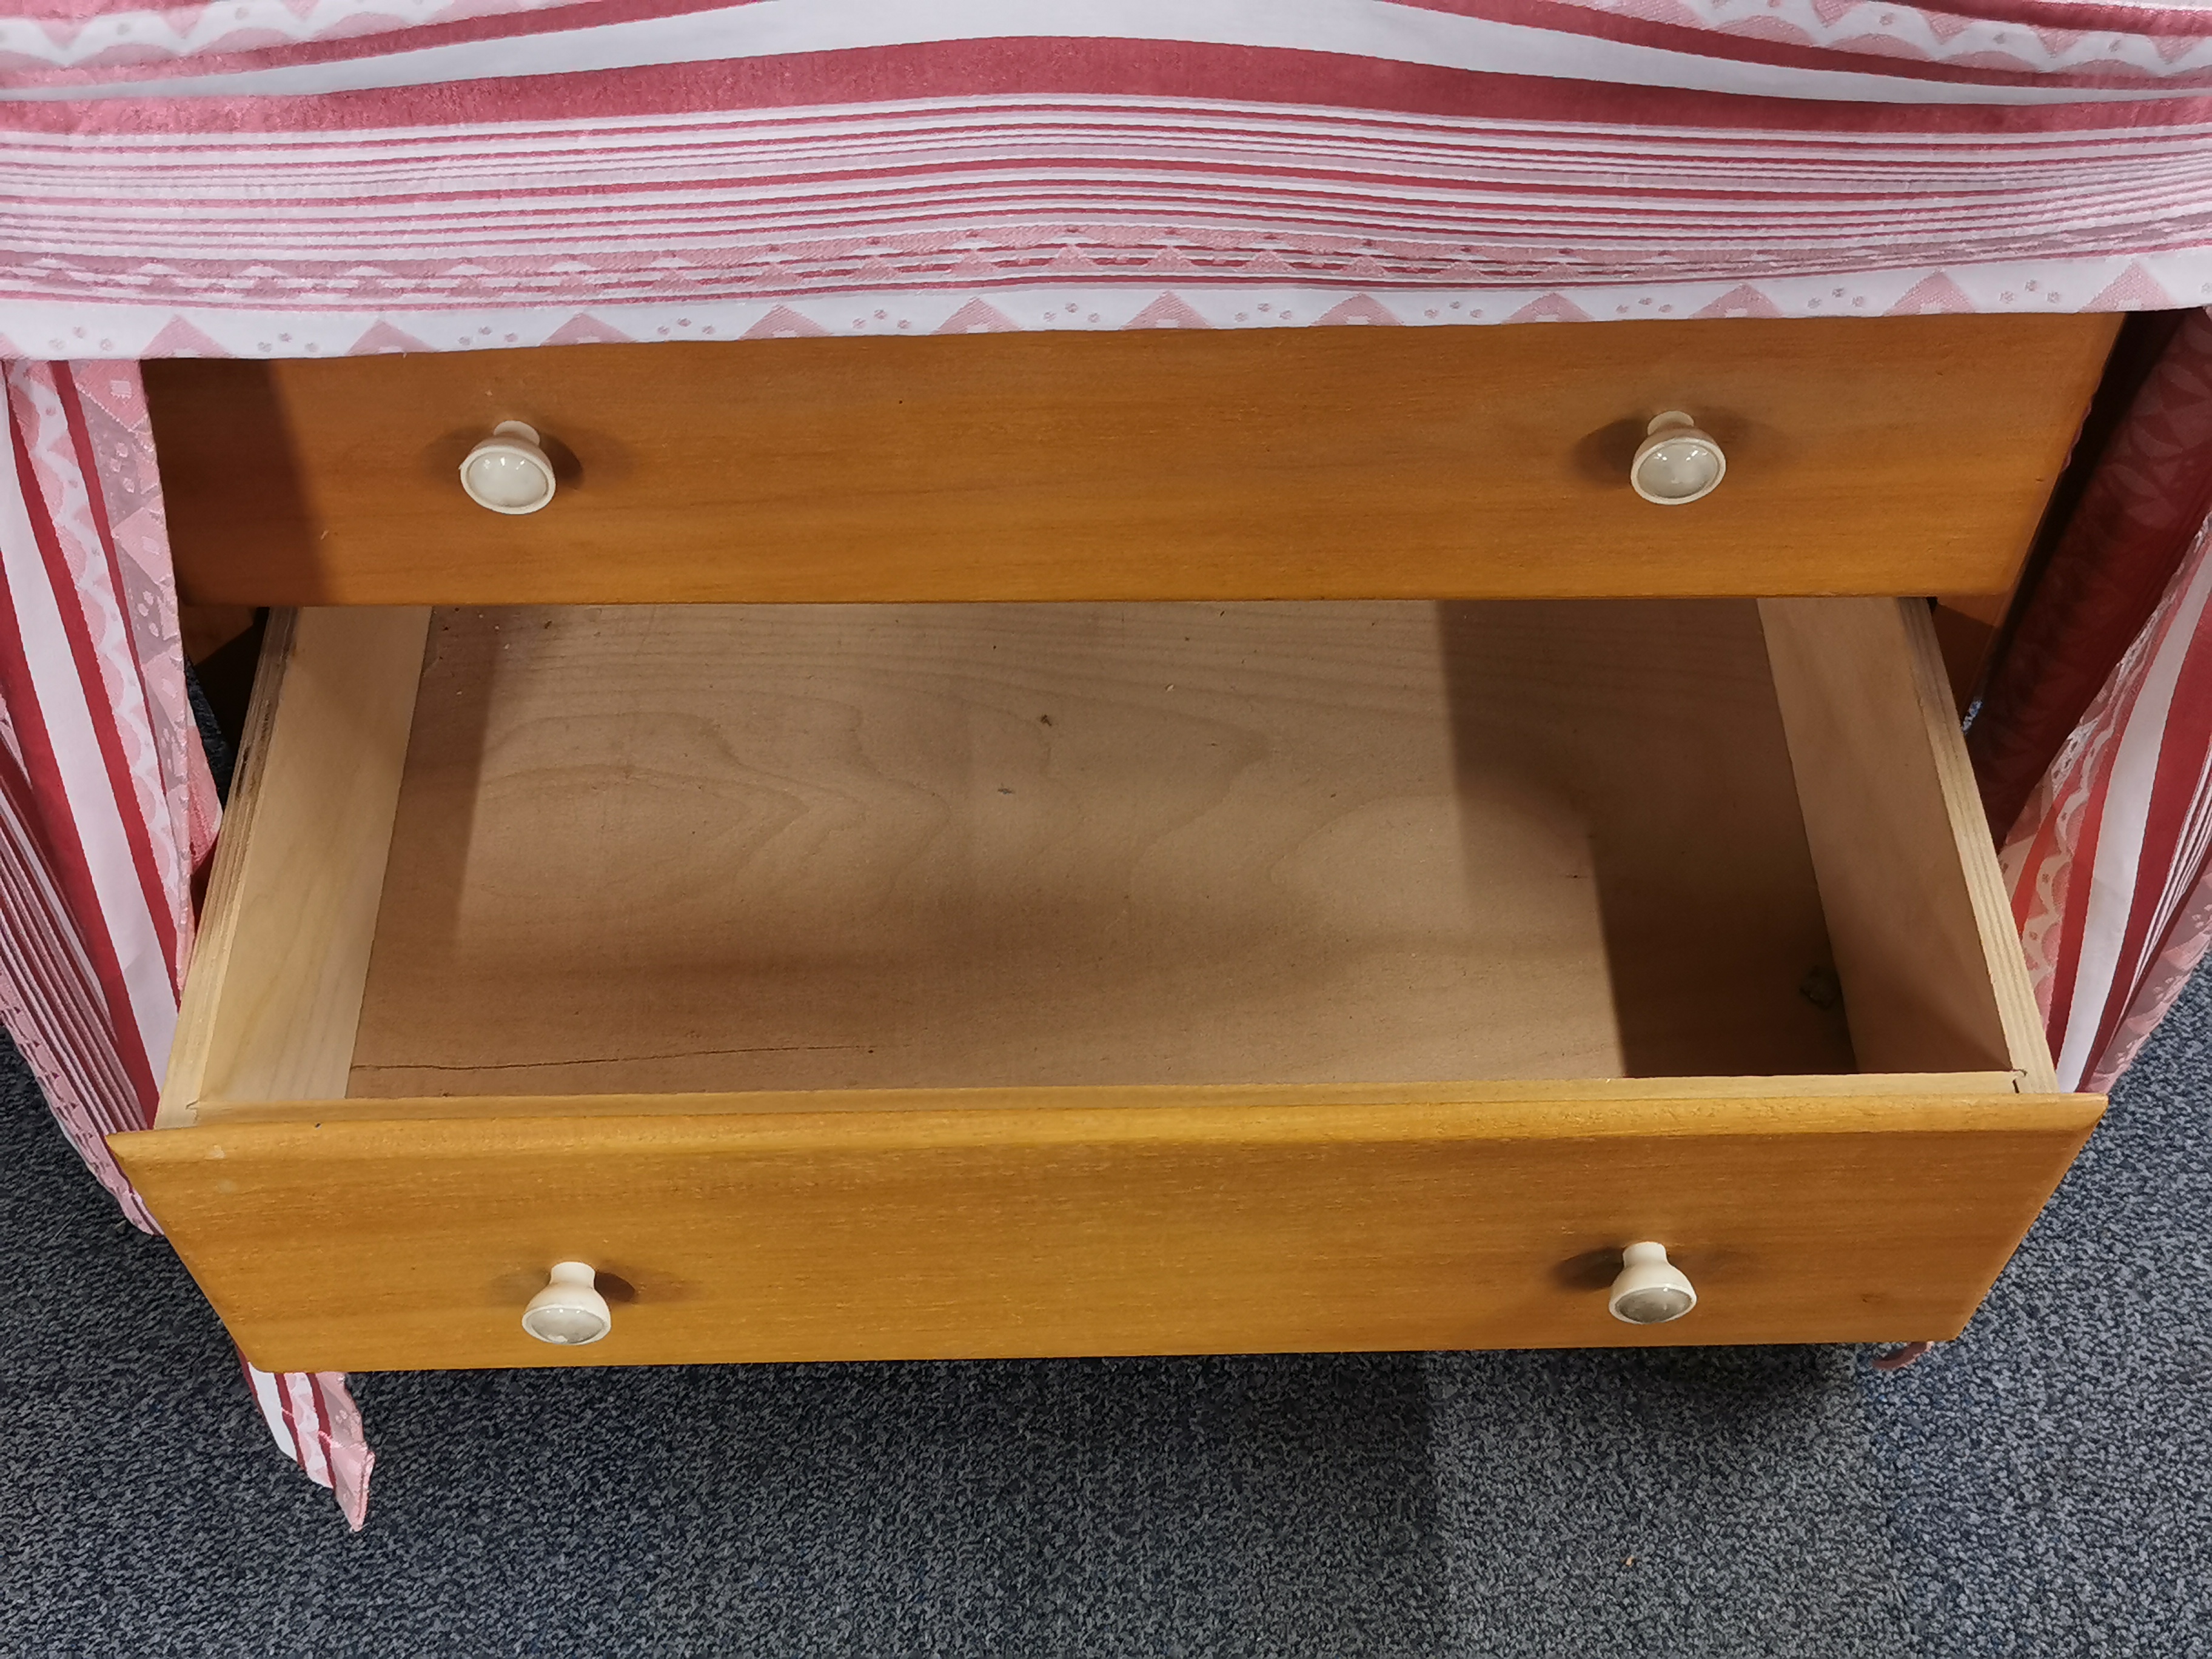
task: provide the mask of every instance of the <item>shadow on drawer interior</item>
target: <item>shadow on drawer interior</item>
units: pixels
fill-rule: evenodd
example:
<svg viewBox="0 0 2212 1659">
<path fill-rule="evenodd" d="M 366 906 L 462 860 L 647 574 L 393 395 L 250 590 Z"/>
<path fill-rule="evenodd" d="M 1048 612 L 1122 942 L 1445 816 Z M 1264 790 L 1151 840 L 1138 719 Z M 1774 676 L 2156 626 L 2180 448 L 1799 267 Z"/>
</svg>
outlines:
<svg viewBox="0 0 2212 1659">
<path fill-rule="evenodd" d="M 1119 1085 L 2007 1073 L 2049 1087 L 2045 1058 L 1921 607 L 1897 600 L 1723 600 L 1182 605 L 711 606 L 302 611 L 273 638 L 170 1093 L 178 1101 Z"/>
</svg>

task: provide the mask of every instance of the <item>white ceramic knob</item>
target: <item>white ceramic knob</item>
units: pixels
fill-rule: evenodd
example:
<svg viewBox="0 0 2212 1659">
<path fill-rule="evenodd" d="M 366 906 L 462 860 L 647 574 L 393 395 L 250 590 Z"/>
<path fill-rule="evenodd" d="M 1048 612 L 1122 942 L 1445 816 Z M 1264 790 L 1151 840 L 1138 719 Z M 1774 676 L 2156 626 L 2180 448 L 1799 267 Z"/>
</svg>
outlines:
<svg viewBox="0 0 2212 1659">
<path fill-rule="evenodd" d="M 549 1285 L 529 1301 L 521 1319 L 526 1334 L 542 1341 L 561 1346 L 578 1346 L 596 1342 L 608 1334 L 612 1323 L 608 1303 L 595 1287 L 596 1272 L 589 1264 L 570 1261 L 554 1265 Z"/>
<path fill-rule="evenodd" d="M 541 509 L 551 501 L 556 486 L 554 470 L 541 446 L 538 432 L 526 423 L 509 421 L 496 425 L 492 436 L 477 444 L 462 462 L 459 474 L 465 493 L 479 505 L 502 514 L 526 514 Z"/>
<path fill-rule="evenodd" d="M 1653 418 L 1631 465 L 1631 482 L 1637 493 L 1645 501 L 1665 506 L 1688 504 L 1712 493 L 1726 474 L 1726 458 L 1718 443 L 1708 434 L 1698 428 L 1691 416 L 1680 411 L 1667 411 Z"/>
<path fill-rule="evenodd" d="M 1629 1245 L 1624 1252 L 1624 1267 L 1611 1288 L 1607 1306 L 1613 1317 L 1625 1322 L 1644 1325 L 1668 1322 L 1688 1314 L 1697 1304 L 1697 1294 L 1688 1278 L 1669 1262 L 1665 1247 L 1658 1243 L 1641 1242 Z"/>
</svg>

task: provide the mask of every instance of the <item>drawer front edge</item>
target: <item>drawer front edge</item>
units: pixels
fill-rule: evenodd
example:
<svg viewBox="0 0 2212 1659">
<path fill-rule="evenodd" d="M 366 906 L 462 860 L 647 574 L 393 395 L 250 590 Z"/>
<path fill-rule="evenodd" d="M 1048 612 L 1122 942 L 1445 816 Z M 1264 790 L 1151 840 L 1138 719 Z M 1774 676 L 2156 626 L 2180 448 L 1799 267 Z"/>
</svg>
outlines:
<svg viewBox="0 0 2212 1659">
<path fill-rule="evenodd" d="M 1974 1097 L 1376 1105 L 377 1119 L 340 1107 L 319 1121 L 242 1123 L 117 1135 L 110 1144 L 246 1354 L 267 1370 L 368 1370 L 553 1364 L 1896 1340 L 1948 1338 L 1960 1330 L 2095 1122 L 2103 1102 L 2090 1096 Z M 594 1264 L 614 1297 L 614 1334 L 589 1348 L 548 1347 L 520 1330 L 520 1308 L 560 1260 Z M 1665 1242 L 1699 1287 L 1700 1307 L 1678 1324 L 1643 1329 L 1609 1319 L 1604 1293 L 1626 1243 Z"/>
</svg>

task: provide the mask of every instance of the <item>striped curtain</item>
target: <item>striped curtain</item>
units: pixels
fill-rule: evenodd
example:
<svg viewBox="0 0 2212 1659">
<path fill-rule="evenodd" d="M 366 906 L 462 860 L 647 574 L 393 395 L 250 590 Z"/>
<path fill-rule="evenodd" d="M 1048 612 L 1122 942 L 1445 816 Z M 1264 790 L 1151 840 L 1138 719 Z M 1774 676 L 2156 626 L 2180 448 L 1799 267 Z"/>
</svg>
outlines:
<svg viewBox="0 0 2212 1659">
<path fill-rule="evenodd" d="M 3 365 L 9 462 L 0 483 L 0 1020 L 40 1081 L 56 1118 L 87 1165 L 140 1228 L 159 1229 L 110 1156 L 104 1135 L 151 1125 L 194 933 L 193 896 L 217 830 L 216 793 L 185 692 L 175 595 L 140 374 L 136 362 L 15 362 Z M 275 1376 L 246 1366 L 253 1395 L 282 1451 L 337 1496 L 351 1525 L 363 1523 L 372 1459 L 343 1375 Z"/>
<path fill-rule="evenodd" d="M 2108 1091 L 2173 1001 L 2212 940 L 2212 312 L 2185 319 L 2136 395 L 2057 544 L 2051 568 L 2034 588 L 1968 737 L 1994 823 L 2012 822 L 2002 854 L 2022 939 L 2063 1084 L 2092 1092 Z"/>
<path fill-rule="evenodd" d="M 173 590 L 137 367 L 134 363 L 61 365 L 15 362 L 3 369 L 9 453 L 0 489 L 0 562 L 7 602 L 0 610 L 0 865 L 6 929 L 0 936 L 0 1012 L 77 1151 L 140 1227 L 154 1225 L 108 1155 L 102 1136 L 149 1123 L 170 1042 L 193 930 L 192 876 L 212 844 L 216 818 L 214 789 L 186 701 Z"/>
</svg>

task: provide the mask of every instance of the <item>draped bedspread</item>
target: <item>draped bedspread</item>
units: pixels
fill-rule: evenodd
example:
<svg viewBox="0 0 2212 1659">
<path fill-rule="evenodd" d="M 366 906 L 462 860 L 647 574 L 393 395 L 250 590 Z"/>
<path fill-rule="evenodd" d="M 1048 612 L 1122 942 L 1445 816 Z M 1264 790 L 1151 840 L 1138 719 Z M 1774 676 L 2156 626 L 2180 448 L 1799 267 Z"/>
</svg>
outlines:
<svg viewBox="0 0 2212 1659">
<path fill-rule="evenodd" d="M 151 7 L 103 0 L 0 0 L 0 332 L 9 451 L 0 494 L 0 1014 L 86 1162 L 146 1226 L 100 1137 L 149 1121 L 192 933 L 192 880 L 213 840 L 216 807 L 185 697 L 173 588 L 136 361 L 164 355 L 323 356 L 603 341 L 1056 329 L 1482 324 L 1970 311 L 2179 310 L 2212 304 L 2212 5 L 2002 0 L 236 0 Z M 2063 1078 L 2100 1088 L 2119 1072 L 2212 939 L 2212 319 L 2198 313 L 2146 369 L 1995 672 L 1971 732 Z M 247 1371 L 276 1439 L 361 1522 L 370 1464 L 343 1380 Z"/>
</svg>

